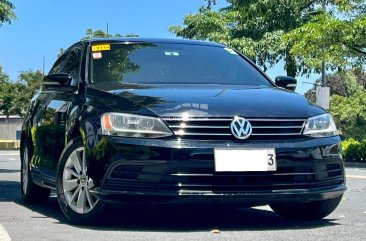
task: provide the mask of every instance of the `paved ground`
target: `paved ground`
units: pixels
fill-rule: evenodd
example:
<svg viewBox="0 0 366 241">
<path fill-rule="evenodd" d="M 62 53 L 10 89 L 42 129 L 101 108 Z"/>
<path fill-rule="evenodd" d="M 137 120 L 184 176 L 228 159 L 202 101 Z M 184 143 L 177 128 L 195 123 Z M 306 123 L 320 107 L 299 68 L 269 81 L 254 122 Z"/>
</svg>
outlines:
<svg viewBox="0 0 366 241">
<path fill-rule="evenodd" d="M 166 208 L 148 209 L 114 209 L 105 214 L 106 223 L 100 226 L 88 227 L 73 226 L 66 223 L 58 206 L 55 197 L 51 198 L 48 204 L 44 206 L 26 206 L 21 203 L 19 191 L 19 158 L 17 152 L 5 151 L 0 151 L 0 241 L 17 240 L 21 241 L 32 240 L 86 240 L 90 241 L 97 240 L 190 240 L 278 240 L 343 240 L 365 240 L 366 234 L 366 168 L 347 168 L 348 181 L 348 189 L 342 202 L 338 209 L 324 220 L 315 222 L 295 222 L 282 219 L 265 207 L 246 209 L 222 209 L 218 210 L 206 209 L 188 209 L 174 210 Z M 216 229 L 221 232 L 211 232 Z"/>
</svg>

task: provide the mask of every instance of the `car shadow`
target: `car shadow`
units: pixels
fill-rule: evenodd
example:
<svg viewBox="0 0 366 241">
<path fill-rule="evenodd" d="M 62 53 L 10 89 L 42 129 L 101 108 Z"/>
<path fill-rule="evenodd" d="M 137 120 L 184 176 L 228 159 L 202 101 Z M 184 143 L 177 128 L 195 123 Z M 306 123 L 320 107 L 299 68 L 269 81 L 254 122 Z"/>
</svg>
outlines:
<svg viewBox="0 0 366 241">
<path fill-rule="evenodd" d="M 209 205 L 204 207 L 200 206 L 184 207 L 153 207 L 113 209 L 107 211 L 111 214 L 104 217 L 104 224 L 87 228 L 98 230 L 110 230 L 149 231 L 166 231 L 173 232 L 188 231 L 192 232 L 197 231 L 217 230 L 224 231 L 254 230 L 258 231 L 271 230 L 302 229 L 309 229 L 337 225 L 334 220 L 326 219 L 314 222 L 304 221 L 299 221 L 287 220 L 280 217 L 272 211 L 254 208 L 229 208 Z"/>
<path fill-rule="evenodd" d="M 325 219 L 317 221 L 297 221 L 284 219 L 269 210 L 252 208 L 228 208 L 208 205 L 206 206 L 151 206 L 122 208 L 114 207 L 109 207 L 103 215 L 97 225 L 89 226 L 83 226 L 71 225 L 79 228 L 106 231 L 144 231 L 167 232 L 180 232 L 184 231 L 195 232 L 215 230 L 226 231 L 242 231 L 246 230 L 251 231 L 279 230 L 298 229 L 311 229 L 329 226 L 339 225 L 335 219 Z M 59 208 L 56 197 L 53 194 L 47 204 L 43 205 L 25 205 L 21 200 L 19 188 L 19 182 L 8 182 L 0 181 L 0 188 L 8 185 L 8 189 L 5 193 L 1 189 L 0 198 L 0 202 L 14 202 L 39 214 L 56 220 L 55 224 L 69 224 Z"/>
<path fill-rule="evenodd" d="M 20 186 L 19 181 L 10 181 L 0 180 L 0 202 L 19 202 L 21 197 L 20 196 Z"/>
</svg>

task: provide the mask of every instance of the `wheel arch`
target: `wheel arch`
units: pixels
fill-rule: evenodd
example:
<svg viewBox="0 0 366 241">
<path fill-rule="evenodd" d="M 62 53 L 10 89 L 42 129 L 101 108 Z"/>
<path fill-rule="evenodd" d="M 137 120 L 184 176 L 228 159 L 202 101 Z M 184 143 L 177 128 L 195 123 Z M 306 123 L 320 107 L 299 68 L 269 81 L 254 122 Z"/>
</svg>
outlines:
<svg viewBox="0 0 366 241">
<path fill-rule="evenodd" d="M 79 137 L 83 138 L 83 137 L 82 133 L 85 132 L 81 129 L 81 125 L 79 120 L 78 119 L 74 119 L 71 123 L 72 123 L 68 129 L 67 134 L 66 132 L 65 147 L 67 146 L 67 145 L 71 140 L 76 138 Z"/>
<path fill-rule="evenodd" d="M 33 149 L 31 129 L 27 124 L 29 123 L 24 123 L 21 131 L 20 144 L 20 151 L 22 151 L 23 146 L 24 148 L 25 143 L 27 143 L 28 149 L 31 153 L 33 153 Z"/>
</svg>

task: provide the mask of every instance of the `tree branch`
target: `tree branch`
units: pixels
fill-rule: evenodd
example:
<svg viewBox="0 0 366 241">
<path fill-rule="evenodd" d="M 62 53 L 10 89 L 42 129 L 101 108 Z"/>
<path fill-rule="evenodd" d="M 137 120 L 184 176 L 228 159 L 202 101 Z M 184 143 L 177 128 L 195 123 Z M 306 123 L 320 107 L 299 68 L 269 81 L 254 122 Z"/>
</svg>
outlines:
<svg viewBox="0 0 366 241">
<path fill-rule="evenodd" d="M 306 5 L 300 8 L 300 12 L 306 9 L 311 6 L 311 5 L 317 1 L 318 0 L 315 0 L 311 1 Z"/>
<path fill-rule="evenodd" d="M 348 44 L 343 43 L 345 46 L 356 52 L 361 54 L 366 55 L 366 51 L 360 49 L 356 47 L 347 45 Z"/>
</svg>

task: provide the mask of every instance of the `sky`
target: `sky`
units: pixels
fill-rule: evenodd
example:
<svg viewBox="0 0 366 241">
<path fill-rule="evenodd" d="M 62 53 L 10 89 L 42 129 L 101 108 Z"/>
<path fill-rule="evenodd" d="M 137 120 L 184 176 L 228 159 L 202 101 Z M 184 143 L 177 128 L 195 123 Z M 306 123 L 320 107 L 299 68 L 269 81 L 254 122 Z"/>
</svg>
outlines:
<svg viewBox="0 0 366 241">
<path fill-rule="evenodd" d="M 12 80 L 17 80 L 20 71 L 31 70 L 42 70 L 43 62 L 45 56 L 45 73 L 47 73 L 54 62 L 60 49 L 68 47 L 82 38 L 88 28 L 105 30 L 108 22 L 110 35 L 116 33 L 125 34 L 133 33 L 145 37 L 175 38 L 175 34 L 169 33 L 168 28 L 173 25 L 182 25 L 185 14 L 197 12 L 200 6 L 207 3 L 203 0 L 110 0 L 106 1 L 98 0 L 54 0 L 50 1 L 42 0 L 12 0 L 18 20 L 13 21 L 11 25 L 5 24 L 0 27 L 0 63 L 3 67 L 3 71 L 10 75 Z M 313 86 L 301 82 L 312 82 L 320 76 L 314 75 L 308 79 L 303 77 L 298 78 L 297 92 L 302 93 Z M 277 76 L 287 74 L 283 69 L 283 61 L 266 72 L 273 79 Z M 218 4 L 215 9 L 225 6 L 226 0 L 218 0 Z"/>
</svg>

